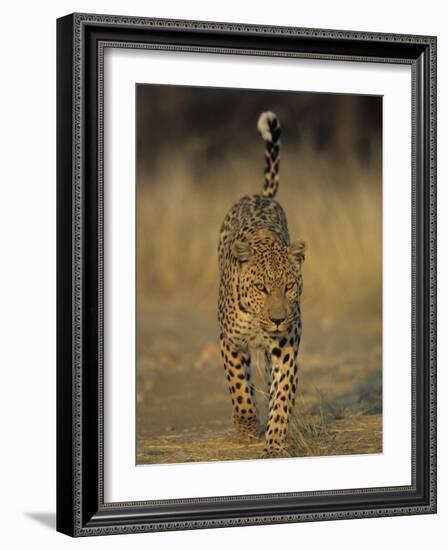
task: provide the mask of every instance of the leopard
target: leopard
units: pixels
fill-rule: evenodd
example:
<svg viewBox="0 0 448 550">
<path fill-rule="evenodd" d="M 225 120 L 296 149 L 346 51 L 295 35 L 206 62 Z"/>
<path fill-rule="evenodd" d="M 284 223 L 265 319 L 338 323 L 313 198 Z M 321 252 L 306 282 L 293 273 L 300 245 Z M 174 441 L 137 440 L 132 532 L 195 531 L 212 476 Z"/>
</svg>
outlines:
<svg viewBox="0 0 448 550">
<path fill-rule="evenodd" d="M 233 411 L 233 424 L 239 434 L 247 441 L 264 440 L 262 458 L 290 457 L 287 448 L 287 432 L 295 402 L 299 375 L 298 352 L 302 334 L 301 299 L 303 288 L 302 268 L 307 245 L 302 238 L 291 243 L 285 211 L 275 199 L 279 186 L 280 146 L 280 121 L 273 111 L 264 111 L 258 118 L 257 127 L 265 144 L 265 158 L 264 181 L 260 193 L 244 196 L 230 208 L 223 221 L 219 234 L 218 254 L 219 272 L 218 311 L 220 349 Z M 251 368 L 254 351 L 260 349 L 264 359 L 268 401 L 267 421 L 263 427 L 260 422 Z"/>
</svg>

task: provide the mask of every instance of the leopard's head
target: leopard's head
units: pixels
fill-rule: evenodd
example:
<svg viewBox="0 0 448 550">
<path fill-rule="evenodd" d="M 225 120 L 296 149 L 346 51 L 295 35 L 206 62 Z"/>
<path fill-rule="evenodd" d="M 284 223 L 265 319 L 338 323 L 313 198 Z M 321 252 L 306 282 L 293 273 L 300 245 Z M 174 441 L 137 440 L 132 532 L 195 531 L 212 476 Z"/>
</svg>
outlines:
<svg viewBox="0 0 448 550">
<path fill-rule="evenodd" d="M 286 332 L 296 320 L 299 313 L 298 305 L 302 291 L 302 264 L 304 260 L 306 246 L 304 242 L 300 240 L 293 243 L 289 246 L 285 246 L 275 239 L 269 245 L 258 248 L 245 241 L 237 241 L 233 244 L 232 252 L 238 265 L 239 279 L 238 291 L 240 306 L 258 320 L 261 328 L 268 333 L 279 333 Z"/>
</svg>

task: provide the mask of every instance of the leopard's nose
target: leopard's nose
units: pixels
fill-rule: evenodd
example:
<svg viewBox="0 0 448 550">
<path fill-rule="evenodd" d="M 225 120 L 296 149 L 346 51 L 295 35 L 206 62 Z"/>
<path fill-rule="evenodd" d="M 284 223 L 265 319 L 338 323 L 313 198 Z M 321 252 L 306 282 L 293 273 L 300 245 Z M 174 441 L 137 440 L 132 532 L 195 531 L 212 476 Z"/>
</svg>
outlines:
<svg viewBox="0 0 448 550">
<path fill-rule="evenodd" d="M 276 324 L 278 328 L 278 326 L 285 320 L 285 317 L 283 317 L 271 316 L 270 318 L 272 322 Z"/>
</svg>

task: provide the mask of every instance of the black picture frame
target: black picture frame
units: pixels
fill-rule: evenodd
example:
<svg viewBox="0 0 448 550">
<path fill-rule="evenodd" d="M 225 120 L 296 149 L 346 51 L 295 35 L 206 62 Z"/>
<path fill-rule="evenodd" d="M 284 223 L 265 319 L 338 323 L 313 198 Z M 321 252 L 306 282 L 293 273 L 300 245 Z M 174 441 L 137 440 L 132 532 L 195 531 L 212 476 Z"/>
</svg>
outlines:
<svg viewBox="0 0 448 550">
<path fill-rule="evenodd" d="M 189 21 L 166 20 L 106 15 L 72 14 L 57 20 L 57 530 L 70 536 L 82 536 L 183 529 L 188 529 L 430 513 L 436 513 L 436 37 Z M 290 493 L 159 501 L 132 502 L 104 503 L 102 430 L 103 426 L 103 194 L 102 169 L 102 54 L 110 42 L 119 47 L 155 47 L 163 49 L 230 53 L 385 63 L 405 63 L 412 67 L 412 183 L 413 191 L 412 324 L 412 482 L 411 486 L 300 493 Z"/>
</svg>

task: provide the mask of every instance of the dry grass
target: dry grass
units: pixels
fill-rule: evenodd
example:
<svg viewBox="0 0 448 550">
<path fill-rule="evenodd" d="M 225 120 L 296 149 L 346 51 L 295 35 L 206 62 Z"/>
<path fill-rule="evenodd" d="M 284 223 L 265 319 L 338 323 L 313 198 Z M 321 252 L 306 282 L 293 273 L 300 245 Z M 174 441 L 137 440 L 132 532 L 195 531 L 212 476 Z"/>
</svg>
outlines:
<svg viewBox="0 0 448 550">
<path fill-rule="evenodd" d="M 167 434 L 152 438 L 139 438 L 137 442 L 137 464 L 163 464 L 193 462 L 207 462 L 229 460 L 250 460 L 262 458 L 264 444 L 262 440 L 249 443 L 243 440 L 231 426 L 226 428 L 204 429 L 193 432 Z M 347 455 L 351 454 L 382 453 L 382 421 L 380 415 L 358 416 L 334 421 L 328 425 L 323 425 L 315 418 L 294 416 L 289 431 L 288 455 L 292 457 Z"/>
<path fill-rule="evenodd" d="M 343 430 L 347 431 L 364 422 L 360 417 L 367 415 L 380 415 L 382 408 L 382 382 L 381 371 L 373 370 L 357 386 L 351 387 L 349 391 L 336 396 L 314 385 L 312 396 L 306 396 L 300 387 L 298 391 L 295 407 L 292 412 L 288 432 L 288 448 L 290 456 L 318 456 L 334 454 L 335 442 L 335 434 Z M 260 406 L 263 421 L 266 422 L 266 413 L 269 396 L 269 384 L 261 382 L 265 376 L 265 367 L 263 355 L 260 351 L 254 349 L 253 363 L 254 377 L 257 401 Z M 362 435 L 364 447 L 371 448 L 370 452 L 378 452 L 379 444 L 377 430 L 373 430 L 370 436 Z M 379 437 L 381 440 L 381 419 L 379 425 Z M 353 443 L 355 449 L 357 444 Z"/>
<path fill-rule="evenodd" d="M 283 154 L 280 190 L 277 197 L 287 214 L 291 238 L 303 238 L 310 244 L 305 266 L 304 310 L 330 320 L 359 313 L 363 318 L 381 318 L 381 186 L 377 168 L 364 169 L 354 161 L 351 165 L 335 165 L 334 159 L 329 157 L 320 158 L 316 152 L 302 149 L 300 156 L 288 150 Z M 187 156 L 177 155 L 165 162 L 163 170 L 152 177 L 141 175 L 138 190 L 138 282 L 139 296 L 187 299 L 197 305 L 215 307 L 217 283 L 217 242 L 220 225 L 228 209 L 244 194 L 256 193 L 261 189 L 262 161 L 259 153 L 241 159 L 235 154 L 219 162 L 208 165 L 198 175 L 193 172 Z"/>
</svg>

